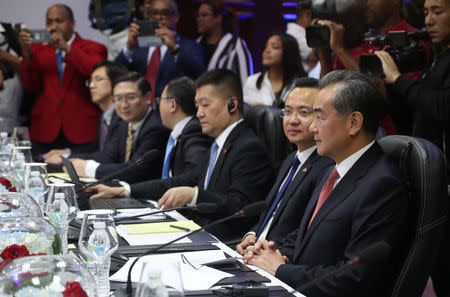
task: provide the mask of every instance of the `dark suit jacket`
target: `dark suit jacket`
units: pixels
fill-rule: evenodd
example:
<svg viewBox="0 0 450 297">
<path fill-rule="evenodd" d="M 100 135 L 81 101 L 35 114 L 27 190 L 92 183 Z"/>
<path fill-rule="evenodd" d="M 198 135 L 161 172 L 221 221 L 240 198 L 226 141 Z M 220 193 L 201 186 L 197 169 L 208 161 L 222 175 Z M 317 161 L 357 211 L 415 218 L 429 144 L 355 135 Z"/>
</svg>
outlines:
<svg viewBox="0 0 450 297">
<path fill-rule="evenodd" d="M 123 120 L 118 129 L 118 132 L 112 141 L 105 145 L 103 152 L 95 153 L 92 159 L 102 164 L 97 168 L 95 177 L 99 179 L 112 172 L 123 168 L 134 163 L 146 152 L 151 149 L 156 149 L 162 153 L 164 150 L 164 145 L 167 141 L 169 130 L 162 125 L 160 115 L 158 110 L 152 109 L 145 119 L 136 139 L 135 139 L 129 161 L 125 163 L 126 140 L 128 135 L 128 123 Z M 155 160 L 146 162 L 133 167 L 119 175 L 115 178 L 128 182 L 136 182 L 152 178 L 156 178 L 161 175 L 162 161 L 163 157 L 161 156 Z"/>
<path fill-rule="evenodd" d="M 48 143 L 55 141 L 62 129 L 65 137 L 73 144 L 80 144 L 93 142 L 97 133 L 96 125 L 100 112 L 96 105 L 91 100 L 88 88 L 85 83 L 89 77 L 95 64 L 100 61 L 106 59 L 107 51 L 104 45 L 88 40 L 82 39 L 77 33 L 69 51 L 64 58 L 65 67 L 61 86 L 59 83 L 55 48 L 41 43 L 33 43 L 32 48 L 32 59 L 29 63 L 23 58 L 20 69 L 21 79 L 25 89 L 38 95 L 33 107 L 31 114 L 30 136 L 33 141 Z"/>
<path fill-rule="evenodd" d="M 158 199 L 169 189 L 178 185 L 193 186 L 197 184 L 199 170 L 197 168 L 207 162 L 209 156 L 208 151 L 212 143 L 213 139 L 202 133 L 201 127 L 198 119 L 194 116 L 186 125 L 178 139 L 175 147 L 171 155 L 171 163 L 170 167 L 172 171 L 172 176 L 171 178 L 146 181 L 130 185 L 131 191 L 131 196 L 137 198 Z"/>
<path fill-rule="evenodd" d="M 401 242 L 402 236 L 406 231 L 406 223 L 405 212 L 407 205 L 405 193 L 398 168 L 384 154 L 376 142 L 361 157 L 340 181 L 320 209 L 309 228 L 307 228 L 322 188 L 331 172 L 332 168 L 327 171 L 318 185 L 307 207 L 298 231 L 293 231 L 279 247 L 281 252 L 287 256 L 292 264 L 286 264 L 279 266 L 275 276 L 293 287 L 297 287 L 313 279 L 338 269 L 364 249 L 374 243 L 383 240 L 390 244 L 393 250 L 390 257 L 390 262 L 379 261 L 379 264 L 361 265 L 344 271 L 326 279 L 312 288 L 301 292 L 308 296 L 384 296 L 379 291 L 389 287 L 389 283 L 383 277 L 388 275 L 395 259 Z"/>
<path fill-rule="evenodd" d="M 118 116 L 115 110 L 114 109 L 111 119 L 110 123 L 107 129 L 107 134 L 105 139 L 104 148 L 111 145 L 110 143 L 114 140 L 115 136 L 118 132 L 118 127 L 119 129 L 120 124 L 123 120 Z M 81 153 L 73 152 L 70 156 L 70 158 L 93 159 L 94 158 L 94 154 L 95 152 L 83 152 Z M 96 152 L 100 152 L 100 148 L 99 139 L 100 134 L 98 132 L 95 140 L 95 144 Z M 101 116 L 98 121 L 97 126 L 97 131 L 100 131 L 100 127 L 103 117 Z"/>
<path fill-rule="evenodd" d="M 204 182 L 208 166 L 209 160 L 204 165 L 200 175 L 200 179 L 198 185 L 198 198 L 197 203 L 215 203 L 219 206 L 217 213 L 209 215 L 200 215 L 192 214 L 191 217 L 201 225 L 203 226 L 217 219 L 231 215 L 237 212 L 245 206 L 262 199 L 266 196 L 274 179 L 274 173 L 266 147 L 262 141 L 244 121 L 237 125 L 231 132 L 225 142 L 219 154 L 213 171 L 210 178 L 208 188 L 204 191 Z M 222 240 L 234 239 L 244 234 L 252 225 L 256 223 L 256 219 L 237 219 L 214 227 L 207 230 Z"/>
<path fill-rule="evenodd" d="M 164 88 L 169 82 L 175 78 L 183 76 L 187 76 L 195 80 L 205 69 L 203 59 L 203 51 L 201 45 L 190 39 L 177 35 L 175 37 L 176 41 L 179 45 L 179 52 L 176 58 L 167 50 L 161 62 L 157 77 L 156 84 L 155 97 L 160 97 Z M 122 50 L 117 57 L 115 61 L 125 65 L 129 69 L 137 72 L 145 76 L 148 63 L 148 59 L 149 47 L 136 47 L 133 53 L 132 60 L 130 63 Z"/>
<path fill-rule="evenodd" d="M 267 234 L 266 239 L 277 242 L 283 239 L 292 231 L 298 229 L 305 209 L 318 182 L 326 169 L 334 163 L 330 158 L 319 156 L 315 150 L 302 165 L 298 172 L 287 188 L 280 202 Z M 268 205 L 272 205 L 278 193 L 282 183 L 290 171 L 293 160 L 298 152 L 293 152 L 284 161 L 279 171 L 276 181 L 273 186 L 266 199 Z M 264 221 L 267 211 L 260 215 L 259 223 L 250 230 L 257 233 Z"/>
</svg>

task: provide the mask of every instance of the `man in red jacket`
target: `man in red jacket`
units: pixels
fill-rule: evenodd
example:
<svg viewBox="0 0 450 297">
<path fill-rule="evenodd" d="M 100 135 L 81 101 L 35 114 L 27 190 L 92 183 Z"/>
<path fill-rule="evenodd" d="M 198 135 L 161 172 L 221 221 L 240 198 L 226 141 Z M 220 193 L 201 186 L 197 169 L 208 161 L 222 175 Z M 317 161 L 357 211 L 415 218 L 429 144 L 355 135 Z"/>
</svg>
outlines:
<svg viewBox="0 0 450 297">
<path fill-rule="evenodd" d="M 30 134 L 33 144 L 33 148 L 36 153 L 44 153 L 54 148 L 71 147 L 77 148 L 80 152 L 88 150 L 89 146 L 95 139 L 97 131 L 96 126 L 100 111 L 91 101 L 86 82 L 90 75 L 93 67 L 97 62 L 106 59 L 107 53 L 106 47 L 98 43 L 83 39 L 74 31 L 75 22 L 71 8 L 61 4 L 57 4 L 48 8 L 46 16 L 46 30 L 50 32 L 50 41 L 42 43 L 34 43 L 29 32 L 25 27 L 19 34 L 19 40 L 22 50 L 23 58 L 20 69 L 21 78 L 25 89 L 36 93 L 37 97 L 32 110 L 31 117 Z"/>
</svg>

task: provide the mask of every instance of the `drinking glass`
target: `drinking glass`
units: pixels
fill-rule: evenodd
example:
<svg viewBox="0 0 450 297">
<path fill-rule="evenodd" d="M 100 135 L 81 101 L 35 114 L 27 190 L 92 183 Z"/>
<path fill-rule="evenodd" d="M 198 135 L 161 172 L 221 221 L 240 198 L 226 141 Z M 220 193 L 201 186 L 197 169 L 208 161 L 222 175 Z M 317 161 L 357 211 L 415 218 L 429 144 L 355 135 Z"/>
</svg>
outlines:
<svg viewBox="0 0 450 297">
<path fill-rule="evenodd" d="M 43 211 L 44 209 L 45 198 L 48 192 L 49 188 L 47 184 L 48 183 L 47 164 L 45 163 L 25 163 L 25 170 L 23 182 L 23 191 L 33 197 L 41 208 Z M 30 179 L 32 171 L 36 171 L 40 173 L 40 177 L 43 183 L 43 189 L 30 189 L 29 184 Z"/>
<path fill-rule="evenodd" d="M 24 126 L 18 126 L 20 127 L 15 127 L 13 130 L 13 137 L 18 145 L 21 146 L 31 146 L 31 144 L 28 127 Z"/>
<path fill-rule="evenodd" d="M 44 207 L 49 220 L 57 229 L 61 237 L 63 254 L 68 254 L 68 249 L 67 234 L 69 223 L 76 218 L 77 213 L 79 212 L 74 185 L 72 184 L 64 184 L 61 183 L 57 184 L 49 184 L 48 198 Z"/>
<path fill-rule="evenodd" d="M 10 167 L 14 170 L 16 174 L 16 179 L 18 180 L 12 181 L 12 182 L 16 184 L 19 188 L 18 190 L 22 189 L 23 185 L 23 180 L 25 169 L 25 165 L 26 163 L 30 163 L 32 162 L 31 151 L 31 147 L 27 146 L 17 146 L 12 148 L 12 153 L 10 163 Z"/>
<path fill-rule="evenodd" d="M 78 245 L 81 252 L 86 257 L 86 265 L 94 277 L 98 291 L 99 297 L 105 297 L 109 296 L 110 287 L 109 278 L 109 273 L 111 261 L 111 255 L 118 249 L 118 239 L 113 216 L 114 212 L 113 210 L 98 209 L 86 211 L 84 214 Z"/>
</svg>

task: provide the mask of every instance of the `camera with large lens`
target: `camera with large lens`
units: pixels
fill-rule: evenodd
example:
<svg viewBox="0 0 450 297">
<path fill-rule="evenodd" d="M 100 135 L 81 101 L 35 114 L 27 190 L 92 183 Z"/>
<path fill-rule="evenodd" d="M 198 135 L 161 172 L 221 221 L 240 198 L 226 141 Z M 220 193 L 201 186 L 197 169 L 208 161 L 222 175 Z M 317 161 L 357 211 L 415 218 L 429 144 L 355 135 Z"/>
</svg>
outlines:
<svg viewBox="0 0 450 297">
<path fill-rule="evenodd" d="M 374 49 L 381 48 L 388 46 L 385 50 L 390 54 L 401 73 L 413 72 L 423 70 L 427 65 L 427 56 L 426 51 L 420 43 L 421 40 L 429 40 L 428 32 L 425 30 L 409 33 L 405 31 L 390 31 L 386 34 L 382 34 L 375 30 L 371 29 L 366 33 L 365 42 L 373 47 Z M 360 72 L 370 76 L 380 78 L 384 76 L 381 60 L 374 54 L 362 54 L 359 63 Z"/>
<path fill-rule="evenodd" d="M 364 23 L 363 14 L 360 13 L 364 6 L 364 0 L 311 0 L 312 17 L 315 18 L 325 20 L 330 20 L 337 23 L 343 24 L 346 29 L 346 33 L 344 37 L 345 44 L 350 46 L 357 44 L 361 41 L 363 33 L 366 31 L 366 27 L 359 25 Z M 330 30 L 327 26 L 315 24 L 306 27 L 306 38 L 308 46 L 312 48 L 317 47 L 329 47 L 330 39 Z"/>
</svg>

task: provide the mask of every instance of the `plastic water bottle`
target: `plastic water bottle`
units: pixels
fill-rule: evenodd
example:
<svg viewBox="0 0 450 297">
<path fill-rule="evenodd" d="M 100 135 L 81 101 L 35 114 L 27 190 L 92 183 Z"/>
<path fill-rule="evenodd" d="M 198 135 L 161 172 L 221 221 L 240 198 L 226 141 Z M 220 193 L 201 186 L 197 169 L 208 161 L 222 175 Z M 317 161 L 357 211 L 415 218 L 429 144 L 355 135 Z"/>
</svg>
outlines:
<svg viewBox="0 0 450 297">
<path fill-rule="evenodd" d="M 161 278 L 161 271 L 157 269 L 153 269 L 148 272 L 148 281 L 145 283 L 141 283 L 138 287 L 136 293 L 136 297 L 168 297 L 169 295 L 165 285 Z"/>
<path fill-rule="evenodd" d="M 32 171 L 30 174 L 30 178 L 26 189 L 26 193 L 27 193 L 34 198 L 34 199 L 42 210 L 43 210 L 45 200 L 44 199 L 44 189 L 45 191 L 44 183 L 42 179 L 39 171 Z"/>
<path fill-rule="evenodd" d="M 6 152 L 7 148 L 8 140 L 8 133 L 6 132 L 1 132 L 0 134 L 1 152 Z"/>
<path fill-rule="evenodd" d="M 97 283 L 97 289 L 99 297 L 105 297 L 109 296 L 110 286 L 109 279 L 110 257 L 105 257 L 110 249 L 111 245 L 109 237 L 106 231 L 106 223 L 101 221 L 97 221 L 93 223 L 94 230 L 90 236 L 88 242 L 88 249 L 91 253 L 96 255 L 95 264 L 97 265 L 89 265 L 91 272 L 94 276 Z M 94 259 L 88 259 L 88 262 L 92 261 Z"/>
<path fill-rule="evenodd" d="M 54 201 L 48 207 L 47 214 L 50 219 L 52 223 L 57 229 L 61 238 L 62 246 L 62 250 L 63 254 L 68 254 L 68 247 L 67 236 L 68 226 L 67 221 L 69 210 L 68 206 L 65 200 L 65 193 L 55 193 L 54 197 Z"/>
</svg>

